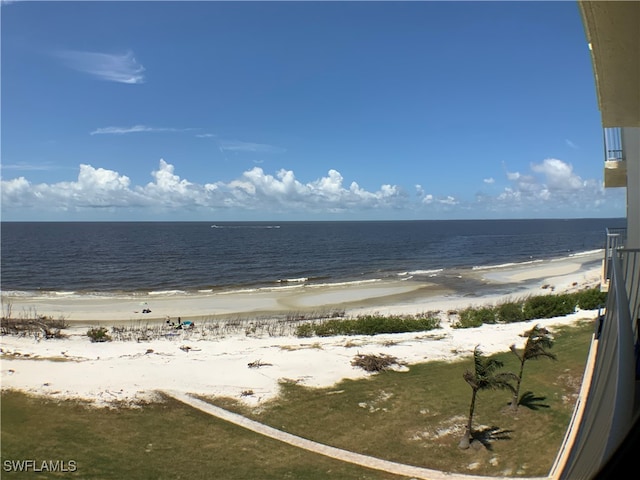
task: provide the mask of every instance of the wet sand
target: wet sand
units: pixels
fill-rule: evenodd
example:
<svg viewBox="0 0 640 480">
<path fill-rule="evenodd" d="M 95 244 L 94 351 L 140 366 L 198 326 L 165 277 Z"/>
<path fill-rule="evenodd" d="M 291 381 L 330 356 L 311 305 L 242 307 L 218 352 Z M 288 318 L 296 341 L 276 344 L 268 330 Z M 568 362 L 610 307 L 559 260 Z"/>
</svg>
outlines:
<svg viewBox="0 0 640 480">
<path fill-rule="evenodd" d="M 13 316 L 30 316 L 39 315 L 62 318 L 71 323 L 121 322 L 136 321 L 163 321 L 167 318 L 200 321 L 213 318 L 234 316 L 241 317 L 337 310 L 349 312 L 388 311 L 392 310 L 413 313 L 430 310 L 435 305 L 447 305 L 472 304 L 476 301 L 497 301 L 501 298 L 547 293 L 559 290 L 567 291 L 597 284 L 600 278 L 602 253 L 598 253 L 543 262 L 455 272 L 447 277 L 435 277 L 431 281 L 423 282 L 412 279 L 318 286 L 302 285 L 255 290 L 196 294 L 170 294 L 139 297 L 62 296 L 56 297 L 3 297 L 3 309 L 10 308 Z M 147 308 L 151 312 L 143 313 Z"/>
</svg>

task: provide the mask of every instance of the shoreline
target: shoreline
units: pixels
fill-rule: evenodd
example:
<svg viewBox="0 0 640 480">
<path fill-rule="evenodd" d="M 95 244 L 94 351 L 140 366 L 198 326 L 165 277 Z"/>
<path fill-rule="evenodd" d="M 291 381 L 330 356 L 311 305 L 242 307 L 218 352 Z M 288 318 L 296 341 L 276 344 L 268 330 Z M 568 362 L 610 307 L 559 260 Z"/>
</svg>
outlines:
<svg viewBox="0 0 640 480">
<path fill-rule="evenodd" d="M 445 303 L 455 305 L 489 299 L 493 301 L 503 298 L 549 293 L 557 290 L 569 291 L 577 285 L 596 284 L 600 280 L 602 252 L 595 252 L 585 255 L 523 264 L 453 271 L 448 277 L 433 277 L 425 281 L 411 279 L 383 280 L 372 282 L 359 282 L 258 289 L 254 291 L 242 290 L 216 293 L 148 295 L 143 298 L 128 296 L 93 296 L 89 295 L 49 297 L 2 294 L 3 316 L 9 308 L 13 317 L 45 316 L 64 320 L 72 324 L 85 323 L 145 321 L 150 323 L 179 318 L 196 321 L 218 318 L 258 316 L 333 310 L 345 310 L 346 314 L 397 310 L 401 313 L 417 313 L 426 311 L 421 305 Z"/>
<path fill-rule="evenodd" d="M 157 298 L 149 306 L 152 316 L 130 316 L 131 302 L 66 299 L 54 304 L 40 304 L 28 299 L 12 306 L 15 318 L 19 308 L 36 308 L 38 313 L 58 318 L 53 309 L 66 312 L 69 328 L 62 331 L 68 338 L 47 340 L 7 335 L 1 337 L 1 370 L 2 390 L 9 389 L 56 399 L 79 399 L 100 406 L 133 406 L 158 399 L 157 390 L 169 390 L 207 396 L 229 396 L 254 406 L 277 396 L 281 381 L 289 380 L 311 387 L 328 387 L 344 379 L 366 378 L 369 374 L 350 363 L 356 354 L 389 354 L 409 365 L 434 360 L 454 361 L 471 355 L 475 346 L 480 344 L 486 355 L 508 350 L 510 345 L 523 343 L 522 333 L 538 324 L 551 328 L 596 319 L 598 311 L 580 311 L 564 317 L 507 324 L 497 324 L 465 329 L 452 329 L 456 311 L 471 306 L 494 305 L 509 299 L 531 295 L 571 292 L 599 285 L 601 268 L 590 258 L 574 258 L 557 262 L 511 267 L 499 271 L 473 271 L 469 280 L 483 287 L 477 292 L 465 292 L 434 283 L 400 282 L 364 285 L 354 289 L 342 287 L 298 290 L 294 293 L 270 292 L 218 295 L 213 298 Z M 371 314 L 394 315 L 438 312 L 441 326 L 432 331 L 394 334 L 299 338 L 290 333 L 257 333 L 245 328 L 208 334 L 204 326 L 215 326 L 220 320 L 245 318 L 249 327 L 252 319 L 279 324 L 275 316 L 284 312 L 329 311 L 342 309 L 347 316 Z M 91 343 L 86 334 L 88 326 L 121 327 L 149 324 L 160 328 L 168 316 L 185 320 L 195 318 L 196 328 L 147 340 Z M 268 366 L 250 369 L 249 364 L 258 361 Z"/>
</svg>

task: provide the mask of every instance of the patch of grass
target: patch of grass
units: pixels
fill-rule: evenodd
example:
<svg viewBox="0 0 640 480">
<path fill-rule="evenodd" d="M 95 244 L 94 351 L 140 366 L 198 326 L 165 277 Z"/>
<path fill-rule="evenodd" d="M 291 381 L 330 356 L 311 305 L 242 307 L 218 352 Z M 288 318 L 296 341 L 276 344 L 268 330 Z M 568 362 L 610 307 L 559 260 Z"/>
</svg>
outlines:
<svg viewBox="0 0 640 480">
<path fill-rule="evenodd" d="M 212 479 L 241 480 L 256 478 L 267 480 L 298 479 L 324 480 L 328 478 L 386 480 L 399 480 L 396 476 L 348 464 L 296 448 L 217 419 L 170 399 L 163 403 L 156 403 L 133 409 L 95 409 L 73 401 L 57 402 L 5 391 L 2 394 L 2 437 L 1 452 L 2 460 L 48 459 L 75 460 L 78 470 L 63 475 L 40 473 L 37 478 L 67 478 L 112 480 L 133 479 L 181 479 L 208 480 Z M 34 478 L 33 473 L 2 471 L 2 479 L 19 479 Z"/>
<path fill-rule="evenodd" d="M 405 372 L 383 371 L 366 379 L 345 380 L 329 388 L 308 388 L 295 381 L 282 381 L 280 397 L 254 409 L 232 398 L 214 398 L 209 401 L 277 428 L 315 441 L 388 460 L 450 472 L 495 476 L 545 476 L 551 467 L 569 422 L 580 386 L 594 322 L 588 321 L 575 327 L 563 327 L 554 331 L 556 362 L 530 362 L 522 387 L 523 392 L 529 392 L 515 415 L 509 410 L 510 393 L 502 391 L 479 393 L 474 422 L 474 428 L 484 428 L 489 448 L 463 451 L 457 448 L 468 415 L 469 389 L 461 374 L 471 366 L 472 356 L 456 362 L 431 362 L 413 365 Z M 1 459 L 47 459 L 76 460 L 78 471 L 64 478 L 230 479 L 260 478 L 265 479 L 400 479 L 395 476 L 347 464 L 292 447 L 217 419 L 172 400 L 137 408 L 97 409 L 72 401 L 59 402 L 2 391 Z M 517 370 L 517 360 L 510 351 L 494 356 L 503 362 L 506 370 Z M 3 472 L 3 478 L 26 478 L 23 474 Z"/>
<path fill-rule="evenodd" d="M 225 398 L 208 399 L 211 402 L 288 432 L 337 447 L 394 461 L 450 472 L 494 476 L 510 475 L 546 476 L 554 461 L 570 420 L 580 386 L 593 329 L 593 322 L 589 321 L 574 327 L 563 327 L 554 332 L 554 350 L 558 356 L 557 362 L 531 362 L 522 386 L 523 392 L 530 392 L 516 414 L 509 409 L 510 393 L 506 391 L 484 391 L 479 394 L 474 419 L 474 428 L 484 427 L 490 449 L 461 451 L 457 448 L 468 414 L 470 390 L 462 376 L 465 369 L 472 368 L 472 357 L 459 362 L 430 362 L 410 366 L 408 372 L 383 371 L 365 380 L 345 380 L 327 389 L 310 389 L 296 382 L 282 382 L 280 397 L 254 410 L 233 399 Z M 494 357 L 504 363 L 504 370 L 518 370 L 517 360 L 512 353 L 506 351 Z M 329 395 L 336 390 L 342 391 L 340 395 Z"/>
</svg>

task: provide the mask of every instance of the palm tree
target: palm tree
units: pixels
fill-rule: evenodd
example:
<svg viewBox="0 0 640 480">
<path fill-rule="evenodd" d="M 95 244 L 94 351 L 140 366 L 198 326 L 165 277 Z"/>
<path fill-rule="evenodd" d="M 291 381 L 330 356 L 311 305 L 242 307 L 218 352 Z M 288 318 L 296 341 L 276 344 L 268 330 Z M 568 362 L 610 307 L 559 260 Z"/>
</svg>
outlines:
<svg viewBox="0 0 640 480">
<path fill-rule="evenodd" d="M 459 448 L 464 449 L 469 448 L 472 437 L 472 424 L 477 395 L 480 390 L 488 390 L 507 389 L 514 393 L 515 389 L 509 381 L 517 379 L 516 375 L 510 372 L 505 372 L 497 373 L 496 371 L 503 367 L 503 363 L 495 359 L 485 358 L 478 345 L 474 350 L 474 362 L 475 372 L 468 370 L 463 374 L 463 378 L 472 387 L 472 394 L 468 421 L 464 435 L 459 444 Z"/>
<path fill-rule="evenodd" d="M 526 361 L 545 357 L 556 361 L 556 356 L 547 350 L 553 346 L 553 340 L 549 331 L 545 328 L 537 325 L 523 335 L 527 337 L 527 340 L 521 354 L 516 348 L 515 344 L 511 345 L 510 349 L 520 361 L 520 371 L 517 377 L 517 384 L 511 406 L 516 411 L 519 403 L 519 395 L 523 374 L 524 366 Z"/>
</svg>

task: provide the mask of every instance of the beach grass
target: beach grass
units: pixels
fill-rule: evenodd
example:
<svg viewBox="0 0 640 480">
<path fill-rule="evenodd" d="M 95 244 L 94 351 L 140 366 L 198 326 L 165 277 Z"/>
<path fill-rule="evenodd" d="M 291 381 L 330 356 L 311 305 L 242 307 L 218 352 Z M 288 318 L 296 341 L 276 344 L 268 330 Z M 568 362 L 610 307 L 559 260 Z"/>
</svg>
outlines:
<svg viewBox="0 0 640 480">
<path fill-rule="evenodd" d="M 553 351 L 558 357 L 557 361 L 543 359 L 526 363 L 522 387 L 526 401 L 514 415 L 508 407 L 510 396 L 506 391 L 484 391 L 479 394 L 474 420 L 474 428 L 485 431 L 486 446 L 479 449 L 461 450 L 457 448 L 469 410 L 471 391 L 461 375 L 473 367 L 471 357 L 454 362 L 429 362 L 410 366 L 407 372 L 386 370 L 364 379 L 343 381 L 330 388 L 307 388 L 290 381 L 281 382 L 281 396 L 256 408 L 229 398 L 208 398 L 210 402 L 290 433 L 333 446 L 385 459 L 438 470 L 479 475 L 544 476 L 550 470 L 570 419 L 581 380 L 593 329 L 593 321 L 556 330 Z M 98 408 L 72 401 L 60 401 L 8 391 L 2 391 L 1 460 L 74 460 L 78 466 L 75 472 L 65 473 L 64 478 L 243 479 L 249 478 L 344 479 L 391 479 L 397 476 L 348 464 L 292 447 L 204 414 L 171 399 L 134 408 Z M 506 370 L 517 371 L 517 359 L 510 351 L 493 356 L 504 363 Z M 3 472 L 3 478 L 26 478 L 23 473 Z M 37 478 L 62 478 L 59 474 L 42 475 Z"/>
</svg>

